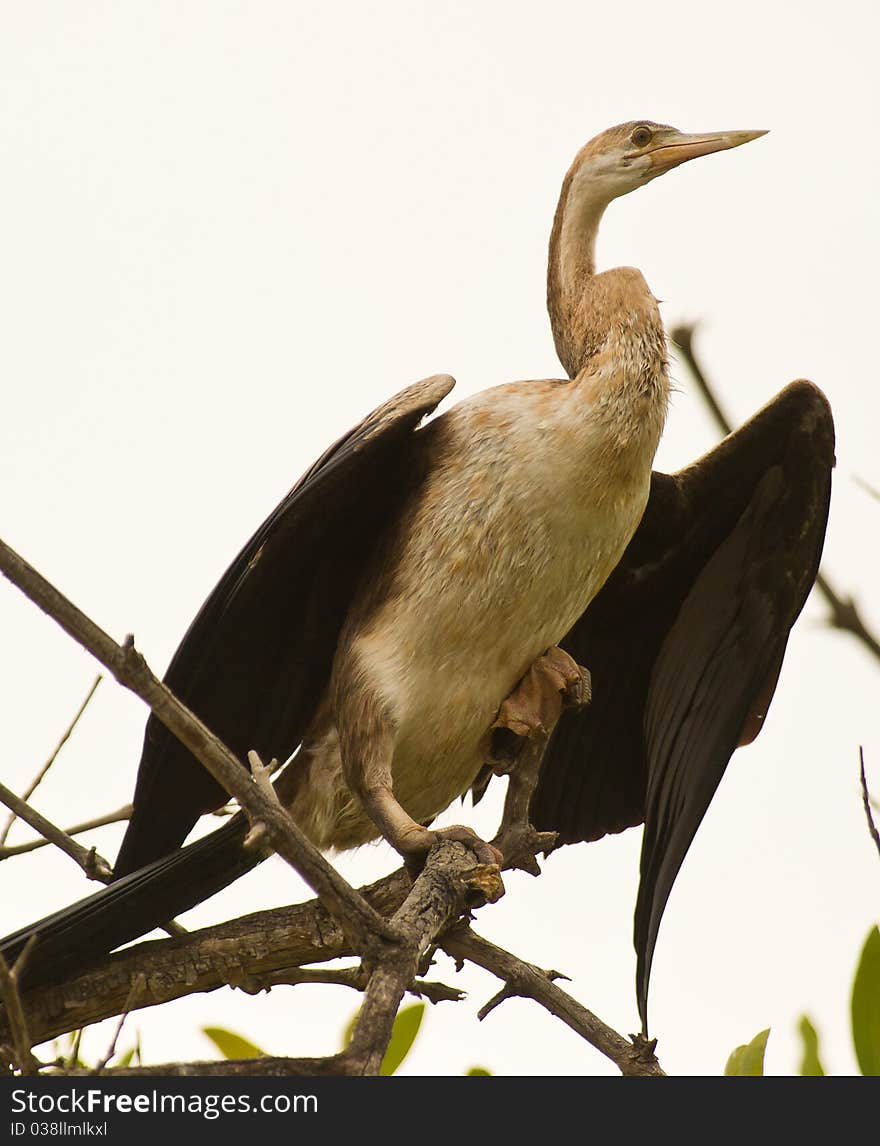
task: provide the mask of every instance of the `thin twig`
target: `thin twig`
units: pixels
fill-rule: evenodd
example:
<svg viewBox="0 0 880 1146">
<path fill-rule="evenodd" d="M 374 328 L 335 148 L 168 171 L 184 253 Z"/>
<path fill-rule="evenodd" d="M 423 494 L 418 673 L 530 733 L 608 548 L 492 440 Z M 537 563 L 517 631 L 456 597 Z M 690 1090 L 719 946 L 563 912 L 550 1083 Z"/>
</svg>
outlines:
<svg viewBox="0 0 880 1146">
<path fill-rule="evenodd" d="M 871 806 L 872 802 L 869 793 L 866 776 L 863 748 L 860 746 L 859 750 L 860 760 L 860 776 L 863 804 L 870 834 L 880 855 L 880 834 L 874 821 Z"/>
<path fill-rule="evenodd" d="M 114 812 L 109 813 L 78 824 L 64 830 L 65 835 L 72 837 L 90 830 L 100 827 L 119 822 L 127 821 L 131 816 L 132 806 L 128 804 Z M 0 861 L 19 855 L 28 853 L 46 846 L 55 841 L 42 837 L 20 844 L 0 847 Z"/>
<path fill-rule="evenodd" d="M 442 938 L 440 946 L 458 962 L 466 959 L 489 971 L 505 982 L 505 989 L 492 1001 L 493 1005 L 516 995 L 530 998 L 544 1007 L 617 1065 L 624 1075 L 647 1076 L 664 1076 L 654 1054 L 654 1044 L 637 1037 L 631 1042 L 608 1026 L 555 984 L 553 979 L 560 977 L 558 972 L 547 972 L 486 941 L 467 928 L 456 928 Z"/>
<path fill-rule="evenodd" d="M 98 674 L 91 686 L 85 698 L 54 748 L 51 754 L 23 793 L 21 799 L 28 801 L 57 758 L 60 752 L 72 734 L 101 682 L 102 676 Z M 0 850 L 1 850 L 17 817 L 13 812 L 8 818 L 0 834 Z"/>
<path fill-rule="evenodd" d="M 870 496 L 876 500 L 880 501 L 880 491 L 866 481 L 858 475 L 854 475 L 853 480 Z"/>
<path fill-rule="evenodd" d="M 87 849 L 80 845 L 67 834 L 35 810 L 28 804 L 0 782 L 0 801 L 14 812 L 16 816 L 26 822 L 45 839 L 56 846 L 75 861 L 88 877 L 103 883 L 109 882 L 112 877 L 112 869 L 108 862 L 98 854 L 95 848 Z"/>
<path fill-rule="evenodd" d="M 231 796 L 235 796 L 253 823 L 262 824 L 275 851 L 291 865 L 337 917 L 342 927 L 350 932 L 361 949 L 367 948 L 375 934 L 393 940 L 395 936 L 387 921 L 378 916 L 303 834 L 275 796 L 274 800 L 255 785 L 248 771 L 222 742 L 152 673 L 130 637 L 120 646 L 4 542 L 0 541 L 0 571 L 113 674 L 117 681 L 144 700 L 159 720 L 172 732 Z"/>
<path fill-rule="evenodd" d="M 880 641 L 866 626 L 859 613 L 855 601 L 850 597 L 844 597 L 834 588 L 826 575 L 820 570 L 815 581 L 816 587 L 825 598 L 832 610 L 828 621 L 832 627 L 849 633 L 859 639 L 876 658 L 880 661 Z M 718 426 L 725 435 L 732 433 L 731 422 L 722 408 L 693 350 L 694 326 L 681 325 L 672 330 L 671 337 L 692 375 Z"/>
<path fill-rule="evenodd" d="M 25 958 L 29 953 L 30 944 L 22 953 L 14 968 L 10 969 L 4 958 L 0 953 L 0 996 L 3 1000 L 16 1058 L 16 1064 L 23 1075 L 36 1075 L 39 1070 L 39 1064 L 31 1052 L 32 1044 L 18 986 L 18 977 Z"/>
<path fill-rule="evenodd" d="M 316 984 L 344 986 L 362 992 L 367 984 L 367 976 L 362 965 L 331 969 L 315 968 L 294 968 L 272 972 L 262 976 L 251 976 L 239 987 L 247 994 L 255 995 L 278 986 L 295 986 L 305 984 Z M 424 997 L 433 1003 L 444 1001 L 462 1001 L 465 995 L 462 990 L 439 982 L 416 979 L 409 986 L 406 992 L 420 998 Z"/>
<path fill-rule="evenodd" d="M 529 997 L 528 994 L 524 995 L 518 984 L 511 980 L 477 1011 L 478 1021 L 482 1021 L 502 1003 L 514 997 Z M 571 981 L 569 976 L 555 970 L 545 970 L 538 968 L 533 968 L 551 983 L 560 980 Z"/>
<path fill-rule="evenodd" d="M 81 1066 L 80 1055 L 81 1046 L 85 1028 L 84 1026 L 80 1026 L 73 1034 L 73 1038 L 67 1064 L 68 1069 L 74 1069 Z"/>
<path fill-rule="evenodd" d="M 145 977 L 141 975 L 136 978 L 132 984 L 128 1000 L 120 1016 L 110 1043 L 105 1055 L 99 1060 L 92 1072 L 96 1075 L 101 1074 L 115 1054 L 119 1037 L 130 1012 L 133 1008 L 137 997 L 146 987 Z"/>
</svg>

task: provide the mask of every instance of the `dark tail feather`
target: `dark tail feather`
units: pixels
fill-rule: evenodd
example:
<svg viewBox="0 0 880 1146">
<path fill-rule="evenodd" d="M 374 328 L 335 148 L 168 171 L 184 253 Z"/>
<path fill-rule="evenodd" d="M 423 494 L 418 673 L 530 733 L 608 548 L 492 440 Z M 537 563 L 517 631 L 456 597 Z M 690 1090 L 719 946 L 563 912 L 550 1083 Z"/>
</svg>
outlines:
<svg viewBox="0 0 880 1146">
<path fill-rule="evenodd" d="M 68 978 L 119 946 L 142 935 L 215 894 L 260 863 L 266 855 L 258 849 L 244 850 L 242 846 L 249 825 L 240 813 L 227 824 L 202 839 L 119 879 L 96 893 L 0 940 L 0 951 L 10 966 L 33 934 L 40 936 L 23 969 L 22 985 L 28 988 Z"/>
</svg>

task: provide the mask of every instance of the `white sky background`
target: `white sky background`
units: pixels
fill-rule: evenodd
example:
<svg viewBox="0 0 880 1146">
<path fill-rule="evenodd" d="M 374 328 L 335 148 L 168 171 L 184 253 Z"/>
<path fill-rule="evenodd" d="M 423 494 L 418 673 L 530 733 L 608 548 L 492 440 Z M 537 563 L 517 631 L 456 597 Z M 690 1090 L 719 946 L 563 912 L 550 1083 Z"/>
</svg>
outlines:
<svg viewBox="0 0 880 1146">
<path fill-rule="evenodd" d="M 692 163 L 610 208 L 600 237 L 600 265 L 637 264 L 663 302 L 666 321 L 701 319 L 699 349 L 734 419 L 743 420 L 794 376 L 809 376 L 827 391 L 836 416 L 840 449 L 825 568 L 880 629 L 877 549 L 880 509 L 853 481 L 856 474 L 880 488 L 876 354 L 877 6 L 867 3 L 742 3 L 719 19 L 705 3 L 556 3 L 536 5 L 438 3 L 4 3 L 0 9 L 0 369 L 4 390 L 0 463 L 0 534 L 116 637 L 132 631 L 154 668 L 162 671 L 198 606 L 251 531 L 326 444 L 396 389 L 442 370 L 458 378 L 458 396 L 514 378 L 559 375 L 543 301 L 546 245 L 561 178 L 579 145 L 610 124 L 641 116 L 692 130 L 769 127 L 772 134 L 746 148 Z M 687 860 L 660 931 L 650 1011 L 663 1065 L 672 1073 L 718 1073 L 733 1046 L 772 1025 L 768 1071 L 797 1069 L 796 1017 L 807 1009 L 819 1026 L 828 1070 L 853 1072 L 848 1022 L 850 979 L 863 938 L 877 917 L 878 860 L 866 832 L 857 783 L 857 744 L 863 743 L 880 793 L 879 669 L 854 641 L 822 628 L 823 604 L 812 600 L 795 632 L 767 727 L 754 747 L 737 754 Z M 505 901 L 480 913 L 478 930 L 531 961 L 569 973 L 573 994 L 622 1032 L 637 1029 L 631 939 L 640 832 L 555 855 L 541 880 L 511 875 Z M 20 790 L 45 757 L 94 677 L 96 665 L 8 584 L 0 587 L 0 737 L 3 780 Z M 535 1005 L 515 1000 L 478 1025 L 474 1011 L 497 987 L 487 976 L 441 964 L 436 975 L 467 986 L 469 1001 L 432 1008 L 406 1072 L 456 1074 L 478 1061 L 498 1073 L 615 1073 L 603 1059 Z M 331 1052 L 357 1000 L 350 992 L 300 987 L 253 999 L 226 991 L 135 1017 L 149 1061 L 207 1057 L 201 1024 L 229 1025 L 277 1054 Z M 133 787 L 145 713 L 141 704 L 107 681 L 37 800 L 44 813 L 66 824 L 125 803 Z M 91 890 L 73 863 L 47 853 L 0 866 L 4 933 Z M 289 869 L 275 859 L 187 918 L 191 926 L 305 896 Z M 659 467 L 678 468 L 714 444 L 715 433 L 681 366 Z M 384 844 L 341 858 L 342 870 L 358 883 L 395 865 Z M 111 827 L 93 839 L 111 859 L 122 832 Z M 463 817 L 491 832 L 498 805 Z M 103 1027 L 90 1044 L 97 1058 L 110 1038 Z"/>
</svg>

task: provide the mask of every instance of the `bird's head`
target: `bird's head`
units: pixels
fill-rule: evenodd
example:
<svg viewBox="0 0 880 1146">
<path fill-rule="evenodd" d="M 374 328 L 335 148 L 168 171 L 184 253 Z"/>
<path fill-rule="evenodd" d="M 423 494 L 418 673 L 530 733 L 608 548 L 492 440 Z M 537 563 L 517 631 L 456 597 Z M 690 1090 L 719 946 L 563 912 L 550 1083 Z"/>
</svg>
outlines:
<svg viewBox="0 0 880 1146">
<path fill-rule="evenodd" d="M 644 185 L 648 182 L 691 159 L 736 147 L 764 135 L 765 131 L 731 131 L 700 134 L 686 134 L 673 127 L 644 120 L 629 122 L 606 130 L 588 142 L 578 153 L 569 175 L 586 190 L 589 186 L 589 198 L 607 203 Z"/>
<path fill-rule="evenodd" d="M 569 376 L 574 378 L 592 347 L 596 297 L 588 290 L 595 273 L 595 240 L 600 221 L 608 204 L 689 160 L 740 145 L 764 135 L 765 131 L 734 131 L 687 135 L 672 127 L 642 120 L 633 121 L 607 129 L 581 148 L 564 179 L 550 239 L 547 298 L 556 347 Z M 644 297 L 653 299 L 645 283 Z"/>
</svg>

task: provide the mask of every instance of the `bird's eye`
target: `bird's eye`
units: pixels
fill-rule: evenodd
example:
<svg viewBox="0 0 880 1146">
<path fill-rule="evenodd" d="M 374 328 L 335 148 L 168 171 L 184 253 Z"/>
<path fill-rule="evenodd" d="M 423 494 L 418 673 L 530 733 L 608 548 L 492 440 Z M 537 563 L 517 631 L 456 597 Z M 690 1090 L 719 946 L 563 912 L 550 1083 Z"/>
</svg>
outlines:
<svg viewBox="0 0 880 1146">
<path fill-rule="evenodd" d="M 639 125 L 633 131 L 631 135 L 631 141 L 638 147 L 644 147 L 651 141 L 653 134 L 650 128 L 645 125 Z"/>
</svg>

